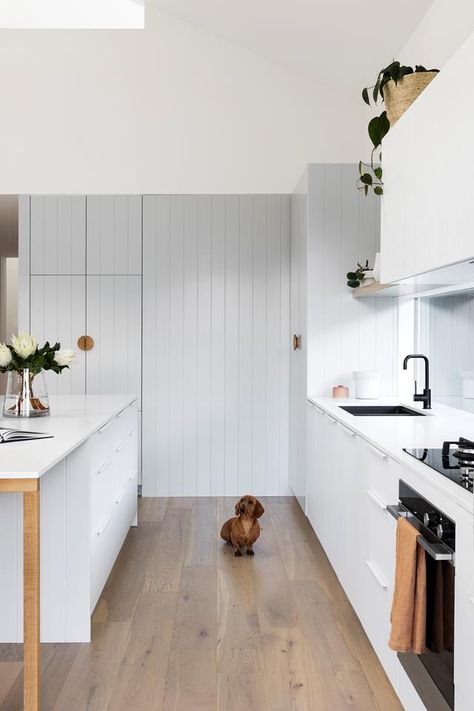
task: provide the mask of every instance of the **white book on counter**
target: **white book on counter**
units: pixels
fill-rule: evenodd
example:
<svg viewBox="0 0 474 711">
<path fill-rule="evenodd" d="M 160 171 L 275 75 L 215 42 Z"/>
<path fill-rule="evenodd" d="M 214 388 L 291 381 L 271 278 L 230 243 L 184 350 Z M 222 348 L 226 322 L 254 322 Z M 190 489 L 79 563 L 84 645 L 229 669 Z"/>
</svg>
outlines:
<svg viewBox="0 0 474 711">
<path fill-rule="evenodd" d="M 41 432 L 35 432 L 23 430 L 18 430 L 6 428 L 0 428 L 0 444 L 4 443 L 13 442 L 33 440 L 40 439 L 51 438 L 54 436 L 47 433 Z"/>
</svg>

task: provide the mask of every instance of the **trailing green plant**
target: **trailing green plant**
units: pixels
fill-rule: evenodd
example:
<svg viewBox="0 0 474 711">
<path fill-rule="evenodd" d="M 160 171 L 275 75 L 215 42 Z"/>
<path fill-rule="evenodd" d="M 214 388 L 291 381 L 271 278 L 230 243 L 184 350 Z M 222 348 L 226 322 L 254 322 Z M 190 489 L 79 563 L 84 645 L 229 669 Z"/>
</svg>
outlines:
<svg viewBox="0 0 474 711">
<path fill-rule="evenodd" d="M 381 147 L 383 139 L 390 129 L 390 122 L 385 110 L 380 115 L 371 119 L 368 125 L 368 134 L 373 146 L 369 163 L 359 162 L 359 170 L 358 189 L 363 190 L 366 196 L 371 187 L 376 195 L 383 195 L 383 172 L 380 163 L 382 159 Z M 375 85 L 362 89 L 362 98 L 367 105 L 371 106 L 371 97 L 375 105 L 379 99 L 384 100 L 384 88 L 387 83 L 392 80 L 397 84 L 405 76 L 416 73 L 429 72 L 438 72 L 438 69 L 427 69 L 421 65 L 416 65 L 414 70 L 411 66 L 401 65 L 399 61 L 394 61 L 378 73 Z"/>
<path fill-rule="evenodd" d="M 360 286 L 364 279 L 367 272 L 373 270 L 369 265 L 368 259 L 363 267 L 360 263 L 357 263 L 357 269 L 353 272 L 347 272 L 347 286 L 351 288 L 356 288 Z"/>
</svg>

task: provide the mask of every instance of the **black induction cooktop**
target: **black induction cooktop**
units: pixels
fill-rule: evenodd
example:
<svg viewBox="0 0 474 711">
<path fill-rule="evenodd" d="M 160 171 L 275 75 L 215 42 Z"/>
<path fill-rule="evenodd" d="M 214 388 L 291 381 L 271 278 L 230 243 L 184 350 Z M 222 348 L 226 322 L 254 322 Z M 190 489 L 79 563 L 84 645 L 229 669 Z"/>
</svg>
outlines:
<svg viewBox="0 0 474 711">
<path fill-rule="evenodd" d="M 458 459 L 454 455 L 453 450 L 449 449 L 449 455 L 446 454 L 446 450 L 440 449 L 427 448 L 425 449 L 404 449 L 410 455 L 460 486 L 467 491 L 473 492 L 474 461 L 472 467 L 461 466 Z"/>
</svg>

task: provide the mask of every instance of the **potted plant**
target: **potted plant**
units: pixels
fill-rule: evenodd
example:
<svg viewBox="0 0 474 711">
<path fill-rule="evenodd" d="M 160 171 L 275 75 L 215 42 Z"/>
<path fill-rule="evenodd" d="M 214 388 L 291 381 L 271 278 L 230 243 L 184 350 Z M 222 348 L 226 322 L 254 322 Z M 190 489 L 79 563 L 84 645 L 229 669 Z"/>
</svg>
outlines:
<svg viewBox="0 0 474 711">
<path fill-rule="evenodd" d="M 50 414 L 49 399 L 44 376 L 44 371 L 50 370 L 59 374 L 74 361 L 75 355 L 72 350 L 61 349 L 59 342 L 52 346 L 48 342 L 40 349 L 36 340 L 31 334 L 19 334 L 12 337 L 12 344 L 0 344 L 0 373 L 8 372 L 7 387 L 3 411 L 3 415 L 7 417 L 27 417 L 44 416 Z"/>
<path fill-rule="evenodd" d="M 375 282 L 373 267 L 369 267 L 369 263 L 367 259 L 365 265 L 363 266 L 359 263 L 357 263 L 357 268 L 355 271 L 347 273 L 347 286 L 354 289 L 360 287 L 361 285 L 366 286 Z"/>
<path fill-rule="evenodd" d="M 381 70 L 378 75 L 375 83 L 372 87 L 364 88 L 362 92 L 362 97 L 365 103 L 371 105 L 370 94 L 375 105 L 380 98 L 384 103 L 386 108 L 380 115 L 371 119 L 368 126 L 368 133 L 373 146 L 370 163 L 359 162 L 360 176 L 357 187 L 367 195 L 369 188 L 373 188 L 375 194 L 383 195 L 382 167 L 378 164 L 381 160 L 381 151 L 375 159 L 376 151 L 381 147 L 383 138 L 437 74 L 439 70 L 435 69 L 428 70 L 420 64 L 413 67 L 401 65 L 399 61 L 393 61 L 391 64 Z"/>
</svg>

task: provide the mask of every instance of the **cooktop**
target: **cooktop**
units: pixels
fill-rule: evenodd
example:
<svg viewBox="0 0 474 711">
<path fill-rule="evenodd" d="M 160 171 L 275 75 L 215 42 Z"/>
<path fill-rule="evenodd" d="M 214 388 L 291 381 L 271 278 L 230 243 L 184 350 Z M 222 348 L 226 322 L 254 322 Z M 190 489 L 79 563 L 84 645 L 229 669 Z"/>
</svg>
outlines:
<svg viewBox="0 0 474 711">
<path fill-rule="evenodd" d="M 435 448 L 403 449 L 410 455 L 468 491 L 473 492 L 474 466 L 474 461 L 470 462 L 460 462 L 459 455 L 459 450 L 454 450 L 449 446 L 456 443 L 445 442 L 443 448 L 437 449 Z"/>
</svg>

